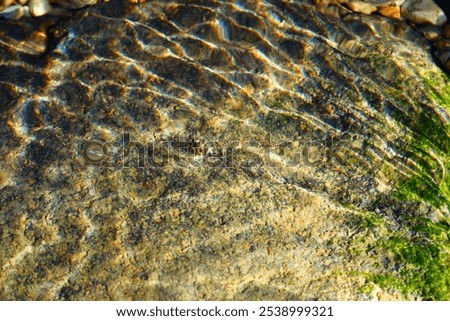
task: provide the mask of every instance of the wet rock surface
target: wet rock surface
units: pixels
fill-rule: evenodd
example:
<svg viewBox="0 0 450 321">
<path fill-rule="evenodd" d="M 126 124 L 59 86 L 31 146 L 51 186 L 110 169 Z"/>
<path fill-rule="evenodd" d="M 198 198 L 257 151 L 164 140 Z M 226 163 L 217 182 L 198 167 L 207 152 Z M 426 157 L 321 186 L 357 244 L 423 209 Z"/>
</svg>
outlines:
<svg viewBox="0 0 450 321">
<path fill-rule="evenodd" d="M 346 12 L 338 17 L 331 11 L 323 10 L 309 2 L 259 1 L 193 1 L 187 2 L 156 1 L 132 7 L 121 17 L 107 5 L 87 8 L 71 16 L 0 22 L 0 102 L 1 131 L 0 154 L 0 278 L 2 299 L 76 300 L 81 299 L 153 299 L 164 300 L 227 299 L 290 299 L 360 299 L 442 298 L 433 292 L 387 286 L 372 275 L 390 275 L 401 279 L 402 269 L 393 253 L 377 245 L 399 232 L 416 236 L 407 223 L 412 217 L 444 222 L 448 216 L 446 184 L 449 79 L 434 63 L 429 42 L 409 24 L 385 17 Z M 366 225 L 373 219 L 383 225 Z"/>
</svg>

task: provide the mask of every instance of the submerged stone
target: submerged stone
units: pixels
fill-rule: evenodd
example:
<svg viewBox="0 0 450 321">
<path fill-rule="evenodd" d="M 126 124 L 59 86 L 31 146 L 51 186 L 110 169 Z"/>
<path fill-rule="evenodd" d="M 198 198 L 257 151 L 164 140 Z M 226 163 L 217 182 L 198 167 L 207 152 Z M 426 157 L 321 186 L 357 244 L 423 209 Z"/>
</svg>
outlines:
<svg viewBox="0 0 450 321">
<path fill-rule="evenodd" d="M 448 76 L 435 65 L 429 42 L 407 23 L 378 15 L 360 15 L 341 7 L 327 11 L 306 1 L 202 1 L 194 3 L 182 1 L 154 1 L 117 11 L 100 4 L 63 19 L 45 18 L 1 22 L 0 124 L 0 249 L 0 299 L 69 300 L 261 300 L 420 299 L 447 299 L 438 286 L 450 280 L 445 265 L 448 260 L 446 243 L 438 241 L 448 230 L 449 179 L 446 175 L 450 157 Z M 26 40 L 30 30 L 44 32 L 48 41 L 44 51 L 31 51 Z M 437 260 L 415 260 L 414 252 L 424 257 L 436 254 Z"/>
</svg>

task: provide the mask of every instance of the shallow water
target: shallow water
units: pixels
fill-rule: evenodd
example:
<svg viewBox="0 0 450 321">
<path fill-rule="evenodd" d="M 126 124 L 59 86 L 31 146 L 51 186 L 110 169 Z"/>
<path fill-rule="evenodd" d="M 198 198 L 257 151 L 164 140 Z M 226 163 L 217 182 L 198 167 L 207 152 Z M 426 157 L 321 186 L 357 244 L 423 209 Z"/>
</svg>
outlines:
<svg viewBox="0 0 450 321">
<path fill-rule="evenodd" d="M 441 103 L 432 100 L 423 79 L 428 72 L 440 85 L 446 82 L 430 56 L 428 43 L 406 23 L 376 16 L 368 17 L 334 8 L 322 13 L 305 1 L 155 1 L 131 7 L 122 17 L 113 16 L 106 5 L 84 9 L 68 17 L 1 23 L 0 58 L 1 143 L 0 152 L 1 284 L 1 299 L 368 299 L 356 289 L 365 282 L 353 272 L 375 271 L 378 255 L 348 255 L 352 240 L 363 232 L 348 219 L 353 211 L 377 211 L 390 218 L 403 211 L 419 211 L 419 205 L 380 205 L 380 197 L 389 198 L 395 183 L 419 171 L 407 148 L 419 115 L 424 110 L 445 123 L 449 117 Z"/>
</svg>

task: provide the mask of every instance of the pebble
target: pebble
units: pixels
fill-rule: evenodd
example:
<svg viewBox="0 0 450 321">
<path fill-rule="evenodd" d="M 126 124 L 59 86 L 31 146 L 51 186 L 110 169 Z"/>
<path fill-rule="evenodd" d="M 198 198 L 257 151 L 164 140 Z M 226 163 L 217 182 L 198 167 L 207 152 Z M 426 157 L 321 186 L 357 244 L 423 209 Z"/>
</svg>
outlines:
<svg viewBox="0 0 450 321">
<path fill-rule="evenodd" d="M 419 29 L 424 36 L 429 40 L 433 42 L 437 41 L 439 39 L 441 32 L 441 28 L 431 25 L 424 25 L 426 26 L 421 26 Z"/>
<path fill-rule="evenodd" d="M 401 19 L 401 11 L 399 6 L 395 5 L 390 5 L 386 6 L 382 6 L 378 7 L 378 13 L 384 16 L 396 19 Z"/>
<path fill-rule="evenodd" d="M 444 12 L 440 7 L 435 4 L 433 0 L 406 0 L 401 7 L 401 13 L 407 20 L 412 22 L 416 24 L 429 24 L 439 26 L 445 25 L 447 18 Z"/>
<path fill-rule="evenodd" d="M 48 13 L 52 10 L 52 8 L 50 4 L 47 0 L 29 0 L 28 5 L 31 16 L 36 17 L 42 16 Z"/>
<path fill-rule="evenodd" d="M 435 48 L 440 51 L 445 51 L 450 50 L 450 40 L 448 39 L 441 39 L 435 43 Z"/>
<path fill-rule="evenodd" d="M 0 13 L 0 17 L 4 18 L 8 20 L 16 20 L 21 18 L 25 16 L 30 16 L 29 12 L 28 7 L 19 5 L 12 5 L 7 8 L 1 12 Z"/>
<path fill-rule="evenodd" d="M 371 14 L 377 11 L 377 7 L 372 4 L 366 2 L 360 1 L 353 1 L 346 3 L 346 5 L 351 11 L 367 14 Z"/>
<path fill-rule="evenodd" d="M 8 7 L 14 3 L 14 0 L 0 0 L 0 9 L 2 10 Z"/>
<path fill-rule="evenodd" d="M 22 17 L 30 17 L 28 16 L 38 17 L 50 13 L 57 15 L 61 10 L 68 9 L 78 9 L 86 6 L 93 5 L 99 2 L 98 0 L 49 0 L 26 0 L 0 0 L 0 17 L 9 20 L 16 20 Z M 51 4 L 55 4 L 56 8 L 53 8 Z"/>
<path fill-rule="evenodd" d="M 324 5 L 339 4 L 345 2 L 344 0 L 314 0 L 314 4 L 317 5 L 321 6 Z"/>
</svg>

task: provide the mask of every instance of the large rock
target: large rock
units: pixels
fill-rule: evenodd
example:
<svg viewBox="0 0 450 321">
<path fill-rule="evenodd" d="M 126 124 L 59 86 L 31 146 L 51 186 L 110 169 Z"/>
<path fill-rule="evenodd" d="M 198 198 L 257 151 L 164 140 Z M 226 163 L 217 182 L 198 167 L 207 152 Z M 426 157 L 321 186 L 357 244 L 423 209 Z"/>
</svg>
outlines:
<svg viewBox="0 0 450 321">
<path fill-rule="evenodd" d="M 443 284 L 448 284 L 448 170 L 450 146 L 447 78 L 431 59 L 429 43 L 405 22 L 374 15 L 347 14 L 339 19 L 319 12 L 309 1 L 153 1 L 131 8 L 122 18 L 107 5 L 93 6 L 69 17 L 0 21 L 0 269 L 0 300 L 307 300 L 449 299 Z M 37 33 L 49 41 L 36 51 Z"/>
<path fill-rule="evenodd" d="M 403 17 L 412 22 L 418 24 L 429 24 L 439 26 L 445 25 L 447 18 L 444 12 L 440 7 L 436 5 L 434 1 L 430 0 L 406 0 L 402 6 L 401 10 Z"/>
</svg>

